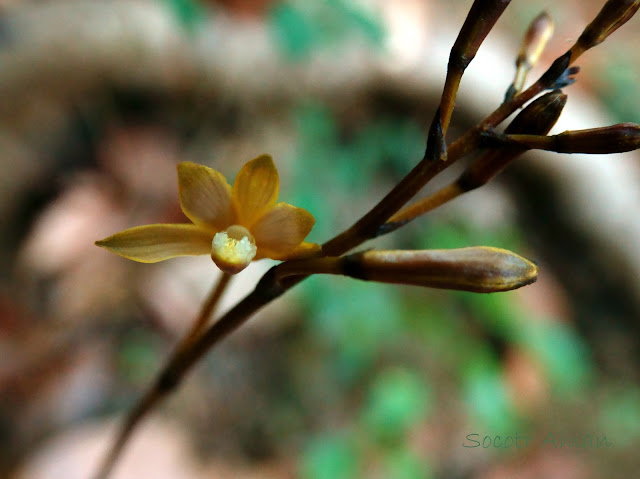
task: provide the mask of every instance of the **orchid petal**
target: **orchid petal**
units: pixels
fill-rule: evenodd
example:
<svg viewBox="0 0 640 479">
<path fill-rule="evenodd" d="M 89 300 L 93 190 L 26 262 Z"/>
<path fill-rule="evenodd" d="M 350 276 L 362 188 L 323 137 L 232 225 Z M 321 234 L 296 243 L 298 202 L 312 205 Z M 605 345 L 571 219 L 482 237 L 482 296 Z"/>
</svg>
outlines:
<svg viewBox="0 0 640 479">
<path fill-rule="evenodd" d="M 278 203 L 255 223 L 251 229 L 252 234 L 259 249 L 263 248 L 275 254 L 279 257 L 286 255 L 300 244 L 309 233 L 314 225 L 315 221 L 314 217 L 307 211 L 301 208 L 295 207 L 286 203 Z"/>
<path fill-rule="evenodd" d="M 253 224 L 257 220 L 273 207 L 277 199 L 279 190 L 279 176 L 274 163 L 270 155 L 264 154 L 246 163 L 236 177 L 232 191 L 232 196 L 239 218 L 239 223 L 246 227 L 250 228 Z"/>
<path fill-rule="evenodd" d="M 233 210 L 231 200 L 231 188 L 222 174 L 211 168 L 190 162 L 181 162 L 178 166 L 179 194 L 182 211 L 196 225 L 216 232 L 226 228 L 233 223 Z"/>
<path fill-rule="evenodd" d="M 177 256 L 210 254 L 212 237 L 209 232 L 197 226 L 188 224 L 151 224 L 127 229 L 95 243 L 98 246 L 103 247 L 116 254 L 132 260 L 144 263 L 153 263 L 169 259 Z"/>
</svg>

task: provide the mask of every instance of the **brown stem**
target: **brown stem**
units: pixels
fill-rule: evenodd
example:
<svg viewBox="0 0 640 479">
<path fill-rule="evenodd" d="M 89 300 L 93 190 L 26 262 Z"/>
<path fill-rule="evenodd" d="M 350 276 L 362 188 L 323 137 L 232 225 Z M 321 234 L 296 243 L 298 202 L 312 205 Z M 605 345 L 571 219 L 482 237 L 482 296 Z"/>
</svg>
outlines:
<svg viewBox="0 0 640 479">
<path fill-rule="evenodd" d="M 107 455 L 103 461 L 94 479 L 106 479 L 115 465 L 121 453 L 137 427 L 147 415 L 171 390 L 166 388 L 158 381 L 149 388 L 138 401 L 131 412 L 127 415 Z M 216 284 L 212 289 L 205 301 L 198 316 L 187 333 L 181 340 L 166 363 L 171 364 L 186 351 L 190 349 L 207 325 L 210 317 L 213 315 L 221 297 L 230 281 L 231 275 L 223 273 Z"/>
<path fill-rule="evenodd" d="M 404 223 L 428 212 L 454 199 L 465 192 L 455 182 L 446 186 L 432 194 L 404 208 L 389 219 L 388 223 Z"/>
<path fill-rule="evenodd" d="M 177 348 L 186 347 L 193 342 L 206 326 L 213 315 L 221 298 L 227 287 L 232 277 L 232 275 L 223 272 L 215 286 L 211 291 L 201 309 L 199 314 L 188 333 L 181 341 Z"/>
</svg>

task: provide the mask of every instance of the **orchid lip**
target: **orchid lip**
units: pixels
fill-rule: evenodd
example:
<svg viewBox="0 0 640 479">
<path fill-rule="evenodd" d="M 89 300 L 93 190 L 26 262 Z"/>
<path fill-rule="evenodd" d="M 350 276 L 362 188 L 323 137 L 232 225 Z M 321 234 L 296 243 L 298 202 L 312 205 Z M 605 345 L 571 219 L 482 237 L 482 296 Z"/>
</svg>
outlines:
<svg viewBox="0 0 640 479">
<path fill-rule="evenodd" d="M 239 225 L 234 225 L 220 232 L 215 235 L 212 241 L 211 257 L 215 264 L 223 271 L 229 274 L 235 274 L 246 268 L 251 262 L 256 255 L 257 249 L 254 238 L 248 229 Z"/>
</svg>

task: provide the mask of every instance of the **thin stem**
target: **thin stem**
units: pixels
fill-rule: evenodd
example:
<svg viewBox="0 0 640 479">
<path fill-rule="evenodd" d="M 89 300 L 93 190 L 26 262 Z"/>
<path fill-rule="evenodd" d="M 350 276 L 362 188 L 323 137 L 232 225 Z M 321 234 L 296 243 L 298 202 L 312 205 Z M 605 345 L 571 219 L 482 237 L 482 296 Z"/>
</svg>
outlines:
<svg viewBox="0 0 640 479">
<path fill-rule="evenodd" d="M 254 290 L 199 336 L 195 339 L 190 348 L 180 351 L 168 361 L 157 378 L 155 387 L 165 395 L 175 389 L 183 377 L 200 358 L 216 344 L 240 326 L 251 316 L 260 309 L 306 278 L 308 276 L 298 276 L 290 278 L 286 278 L 281 282 L 277 282 L 275 272 L 277 267 L 273 266 L 259 281 Z"/>
<path fill-rule="evenodd" d="M 455 181 L 430 195 L 402 209 L 388 220 L 388 223 L 398 223 L 405 224 L 419 216 L 424 214 L 456 198 L 465 192 Z"/>
<path fill-rule="evenodd" d="M 281 283 L 287 278 L 294 276 L 309 276 L 313 274 L 343 274 L 344 270 L 344 256 L 332 257 L 322 257 L 288 261 L 277 265 L 274 272 L 274 279 L 277 283 Z"/>
<path fill-rule="evenodd" d="M 181 341 L 178 346 L 178 348 L 184 347 L 193 342 L 196 338 L 208 324 L 209 320 L 214 314 L 218 304 L 232 277 L 232 275 L 223 272 L 216 284 L 205 301 L 196 320 L 187 334 Z"/>
<path fill-rule="evenodd" d="M 100 467 L 94 479 L 105 479 L 114 467 L 122 452 L 137 427 L 148 414 L 169 392 L 157 381 L 148 389 L 138 401 L 131 412 L 127 415 L 108 453 Z M 169 364 L 173 362 L 187 350 L 191 348 L 207 325 L 210 317 L 214 314 L 216 308 L 231 278 L 229 274 L 223 273 L 207 297 L 198 315 L 187 334 L 181 339 L 168 361 Z"/>
<path fill-rule="evenodd" d="M 137 402 L 133 410 L 131 410 L 122 424 L 115 440 L 112 444 L 107 455 L 104 459 L 94 479 L 106 479 L 115 465 L 129 439 L 132 435 L 136 427 L 140 424 L 142 420 L 164 396 L 164 395 L 154 387 L 148 389 L 142 397 Z"/>
<path fill-rule="evenodd" d="M 369 239 L 378 235 L 380 226 L 410 200 L 429 181 L 447 166 L 450 162 L 440 160 L 442 150 L 446 150 L 440 122 L 440 110 L 438 109 L 431 124 L 426 152 L 422 159 L 385 197 L 351 227 L 322 245 L 322 255 L 327 256 L 339 256 Z"/>
</svg>

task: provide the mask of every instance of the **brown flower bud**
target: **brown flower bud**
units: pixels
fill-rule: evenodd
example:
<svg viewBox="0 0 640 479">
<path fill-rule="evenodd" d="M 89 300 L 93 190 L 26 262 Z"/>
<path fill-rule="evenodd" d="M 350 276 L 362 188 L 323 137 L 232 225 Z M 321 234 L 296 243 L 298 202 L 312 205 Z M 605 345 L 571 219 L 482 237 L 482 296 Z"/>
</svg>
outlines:
<svg viewBox="0 0 640 479">
<path fill-rule="evenodd" d="M 475 0 L 468 14 L 451 51 L 449 62 L 465 69 L 475 56 L 480 46 L 501 15 L 509 4 L 511 0 Z"/>
<path fill-rule="evenodd" d="M 553 33 L 554 27 L 553 21 L 547 12 L 542 12 L 532 21 L 525 35 L 516 60 L 516 74 L 514 80 L 507 93 L 506 101 L 523 89 L 528 74 L 538 61 L 548 41 Z"/>
<path fill-rule="evenodd" d="M 554 24 L 552 19 L 548 13 L 543 11 L 532 21 L 524 37 L 516 62 L 517 65 L 523 64 L 531 68 L 536 64 L 553 33 L 554 28 Z"/>
<path fill-rule="evenodd" d="M 453 109 L 456 95 L 462 75 L 475 56 L 481 44 L 511 1 L 512 0 L 475 0 L 468 14 L 451 50 L 448 64 L 447 75 L 440 105 L 441 120 L 440 120 L 442 131 L 446 134 Z M 446 160 L 446 155 L 441 158 Z"/>
<path fill-rule="evenodd" d="M 630 19 L 637 11 L 640 7 L 640 0 L 608 0 L 596 17 L 583 31 L 576 43 L 571 49 L 571 64 L 583 53 L 587 50 L 601 43 L 610 35 Z"/>
<path fill-rule="evenodd" d="M 273 273 L 278 283 L 292 276 L 319 274 L 341 275 L 363 280 L 385 283 L 403 284 L 446 289 L 485 293 L 507 291 L 535 282 L 538 272 L 536 265 L 514 253 L 503 249 L 482 246 L 445 250 L 418 250 L 368 251 L 340 257 L 319 257 L 306 259 L 287 261 L 274 268 Z"/>
<path fill-rule="evenodd" d="M 523 110 L 518 114 L 505 130 L 505 133 L 511 134 L 520 133 L 543 135 L 547 134 L 556 123 L 567 101 L 567 96 L 560 90 L 554 90 L 538 98 L 532 102 Z"/>
<path fill-rule="evenodd" d="M 540 97 L 531 103 L 522 111 L 516 117 L 506 129 L 504 133 L 524 133 L 532 135 L 544 135 L 550 131 L 559 117 L 566 103 L 567 96 L 559 90 L 555 90 Z M 528 149 L 525 145 L 519 146 L 512 142 L 515 147 L 510 147 L 508 142 L 503 148 L 497 148 L 488 150 L 465 170 L 456 182 L 462 191 L 469 191 L 485 184 L 525 151 Z"/>
<path fill-rule="evenodd" d="M 509 140 L 517 143 L 528 149 L 539 149 L 564 153 L 607 154 L 625 152 L 640 149 L 640 125 L 629 123 L 621 123 L 605 127 L 581 130 L 566 131 L 557 135 L 547 136 L 519 135 L 509 135 Z"/>
<path fill-rule="evenodd" d="M 491 247 L 469 247 L 449 250 L 429 250 L 369 251 L 344 257 L 343 270 L 340 274 L 360 279 L 385 283 L 393 283 L 485 293 L 512 290 L 536 281 L 538 270 L 537 265 L 509 251 Z"/>
</svg>

